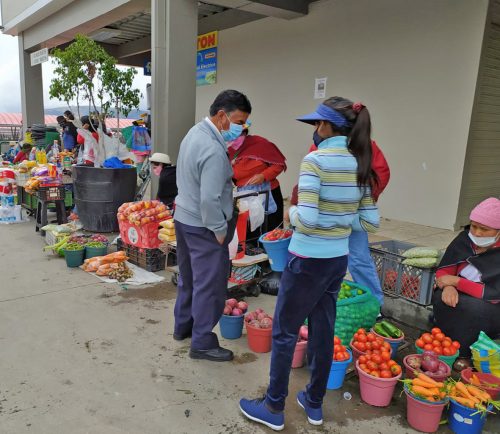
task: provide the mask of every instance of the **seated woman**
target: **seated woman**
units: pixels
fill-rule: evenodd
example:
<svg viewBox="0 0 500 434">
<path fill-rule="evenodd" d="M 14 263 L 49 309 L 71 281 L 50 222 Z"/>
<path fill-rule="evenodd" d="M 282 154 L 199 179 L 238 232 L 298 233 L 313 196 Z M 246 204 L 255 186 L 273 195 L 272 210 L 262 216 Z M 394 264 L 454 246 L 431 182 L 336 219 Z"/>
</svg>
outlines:
<svg viewBox="0 0 500 434">
<path fill-rule="evenodd" d="M 176 181 L 176 167 L 171 164 L 170 158 L 167 154 L 161 153 L 154 153 L 150 158 L 153 173 L 160 178 L 159 179 L 157 198 L 159 200 L 170 208 L 172 208 L 178 192 Z"/>
<path fill-rule="evenodd" d="M 436 323 L 445 334 L 461 344 L 460 357 L 455 363 L 454 368 L 458 371 L 470 366 L 471 351 L 469 346 L 477 340 L 480 331 L 484 332 L 490 337 L 494 339 L 500 336 L 500 198 L 489 198 L 477 205 L 470 214 L 470 226 L 458 235 L 447 248 L 436 273 L 438 287 L 433 296 L 433 306 Z"/>
<path fill-rule="evenodd" d="M 248 134 L 248 129 L 245 129 L 240 137 L 229 143 L 228 153 L 231 160 L 234 173 L 233 180 L 237 187 L 242 187 L 248 185 L 259 185 L 266 181 L 270 183 L 271 194 L 277 206 L 277 210 L 268 216 L 268 230 L 271 230 L 281 225 L 283 221 L 283 198 L 279 182 L 277 178 L 279 174 L 286 170 L 286 159 L 275 144 L 260 136 Z M 247 234 L 247 239 L 252 239 L 261 234 L 258 228 L 255 232 Z"/>
</svg>

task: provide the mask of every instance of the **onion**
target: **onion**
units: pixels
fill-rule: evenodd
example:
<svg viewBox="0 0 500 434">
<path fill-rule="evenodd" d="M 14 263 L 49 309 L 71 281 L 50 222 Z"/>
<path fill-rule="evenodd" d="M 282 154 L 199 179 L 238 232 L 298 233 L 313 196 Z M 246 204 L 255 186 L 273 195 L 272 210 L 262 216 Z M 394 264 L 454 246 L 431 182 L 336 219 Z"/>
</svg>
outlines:
<svg viewBox="0 0 500 434">
<path fill-rule="evenodd" d="M 407 363 L 411 368 L 416 369 L 420 369 L 421 365 L 421 358 L 418 356 L 414 356 L 416 357 L 410 357 L 407 359 Z"/>
<path fill-rule="evenodd" d="M 422 355 L 422 360 L 421 367 L 424 371 L 428 371 L 432 373 L 434 373 L 438 370 L 439 366 L 439 360 L 437 355 L 432 351 L 425 351 Z"/>
<path fill-rule="evenodd" d="M 437 372 L 441 374 L 445 374 L 447 371 L 447 365 L 442 362 L 440 362 L 439 365 Z"/>
</svg>

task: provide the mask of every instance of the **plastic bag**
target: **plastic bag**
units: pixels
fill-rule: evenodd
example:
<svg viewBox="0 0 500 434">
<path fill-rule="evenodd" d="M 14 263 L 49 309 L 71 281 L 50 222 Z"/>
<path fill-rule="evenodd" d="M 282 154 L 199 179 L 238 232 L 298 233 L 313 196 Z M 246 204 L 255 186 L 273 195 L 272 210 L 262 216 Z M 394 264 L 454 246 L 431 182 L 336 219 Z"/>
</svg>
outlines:
<svg viewBox="0 0 500 434">
<path fill-rule="evenodd" d="M 132 151 L 145 152 L 149 153 L 151 150 L 151 141 L 150 137 L 146 128 L 142 126 L 133 126 L 132 135 L 132 140 L 131 147 Z"/>
<path fill-rule="evenodd" d="M 282 272 L 272 272 L 261 280 L 259 284 L 262 293 L 266 293 L 267 294 L 276 296 L 278 294 Z"/>
<path fill-rule="evenodd" d="M 265 217 L 265 210 L 261 200 L 258 196 L 251 196 L 239 200 L 239 207 L 240 211 L 249 211 L 250 228 L 252 232 L 258 228 L 263 224 Z"/>
<path fill-rule="evenodd" d="M 409 249 L 404 252 L 402 256 L 406 258 L 438 258 L 439 256 L 439 251 L 436 249 L 424 247 L 415 247 Z"/>
<path fill-rule="evenodd" d="M 256 185 L 247 185 L 236 188 L 238 192 L 246 191 L 253 192 L 259 192 L 259 197 L 262 202 L 262 206 L 265 208 L 266 196 L 265 192 L 268 191 L 269 193 L 269 199 L 267 211 L 267 214 L 274 214 L 277 210 L 277 206 L 271 193 L 270 183 L 266 181 L 264 183 Z"/>
<path fill-rule="evenodd" d="M 475 343 L 471 345 L 472 357 L 474 367 L 480 372 L 492 374 L 500 378 L 500 346 L 481 330 L 478 340 Z"/>
<path fill-rule="evenodd" d="M 235 258 L 238 251 L 238 243 L 239 241 L 237 232 L 235 229 L 233 238 L 231 241 L 228 246 L 229 252 L 229 259 L 231 259 L 231 260 Z"/>
<path fill-rule="evenodd" d="M 125 160 L 130 159 L 135 162 L 136 158 L 134 154 L 128 150 L 126 146 L 122 143 L 120 141 L 118 137 L 110 137 L 105 134 L 102 134 L 103 138 L 103 142 L 105 155 L 106 159 L 116 157 L 121 161 Z M 103 160 L 101 164 L 105 161 Z"/>
</svg>

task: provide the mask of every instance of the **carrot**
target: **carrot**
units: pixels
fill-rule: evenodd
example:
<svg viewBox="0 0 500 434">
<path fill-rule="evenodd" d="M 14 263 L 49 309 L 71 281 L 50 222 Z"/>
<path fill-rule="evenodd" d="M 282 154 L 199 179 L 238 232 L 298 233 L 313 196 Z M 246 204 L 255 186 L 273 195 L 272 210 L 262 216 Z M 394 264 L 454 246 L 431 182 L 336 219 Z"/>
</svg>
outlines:
<svg viewBox="0 0 500 434">
<path fill-rule="evenodd" d="M 428 376 L 422 373 L 418 373 L 418 379 L 419 379 L 427 383 L 429 383 L 433 385 L 435 387 L 441 388 L 443 387 L 443 383 L 441 382 L 437 382 Z"/>
<path fill-rule="evenodd" d="M 465 398 L 474 400 L 473 399 L 473 397 L 469 392 L 467 388 L 463 383 L 459 381 L 455 384 L 457 391 Z"/>
<path fill-rule="evenodd" d="M 475 408 L 476 403 L 470 399 L 458 397 L 453 397 L 454 400 L 460 404 L 470 408 Z"/>
<path fill-rule="evenodd" d="M 416 394 L 417 394 L 421 395 L 425 397 L 431 397 L 434 395 L 433 391 L 425 387 L 420 386 L 416 386 L 414 385 L 411 390 Z"/>
<path fill-rule="evenodd" d="M 471 395 L 481 400 L 482 401 L 486 401 L 491 400 L 491 397 L 487 392 L 480 389 L 470 384 L 471 385 L 467 385 L 467 389 Z"/>
<path fill-rule="evenodd" d="M 423 380 L 420 377 L 418 378 L 413 379 L 413 384 L 414 386 L 418 386 L 425 387 L 431 389 L 436 387 L 436 385 Z"/>
<path fill-rule="evenodd" d="M 447 392 L 443 391 L 439 393 L 439 397 L 442 399 L 444 399 L 446 397 L 446 393 Z"/>
<path fill-rule="evenodd" d="M 481 383 L 479 379 L 476 374 L 472 374 L 472 376 L 470 380 L 470 382 L 472 385 L 479 386 L 481 385 Z"/>
</svg>

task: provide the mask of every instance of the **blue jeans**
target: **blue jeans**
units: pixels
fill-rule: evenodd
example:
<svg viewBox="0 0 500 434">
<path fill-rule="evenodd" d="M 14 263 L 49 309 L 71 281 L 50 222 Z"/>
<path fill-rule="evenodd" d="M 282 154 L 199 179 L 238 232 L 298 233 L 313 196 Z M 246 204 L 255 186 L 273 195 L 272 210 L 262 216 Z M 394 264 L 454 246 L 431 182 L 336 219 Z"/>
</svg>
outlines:
<svg viewBox="0 0 500 434">
<path fill-rule="evenodd" d="M 378 275 L 376 270 L 375 265 L 370 253 L 368 241 L 368 234 L 364 231 L 352 231 L 349 241 L 348 269 L 354 281 L 355 282 L 370 289 L 372 293 L 377 299 L 382 307 L 384 301 L 384 297 Z"/>
<path fill-rule="evenodd" d="M 267 391 L 266 402 L 272 409 L 282 412 L 288 392 L 289 378 L 293 356 L 298 337 L 299 329 L 307 316 L 309 329 L 308 336 L 307 356 L 311 371 L 311 379 L 306 388 L 306 397 L 309 405 L 314 408 L 321 407 L 325 393 L 333 356 L 333 344 L 336 313 L 336 302 L 341 283 L 345 275 L 347 266 L 347 256 L 326 259 L 304 258 L 289 254 L 288 263 L 282 275 L 273 322 L 271 366 L 270 371 L 270 383 Z"/>
</svg>

